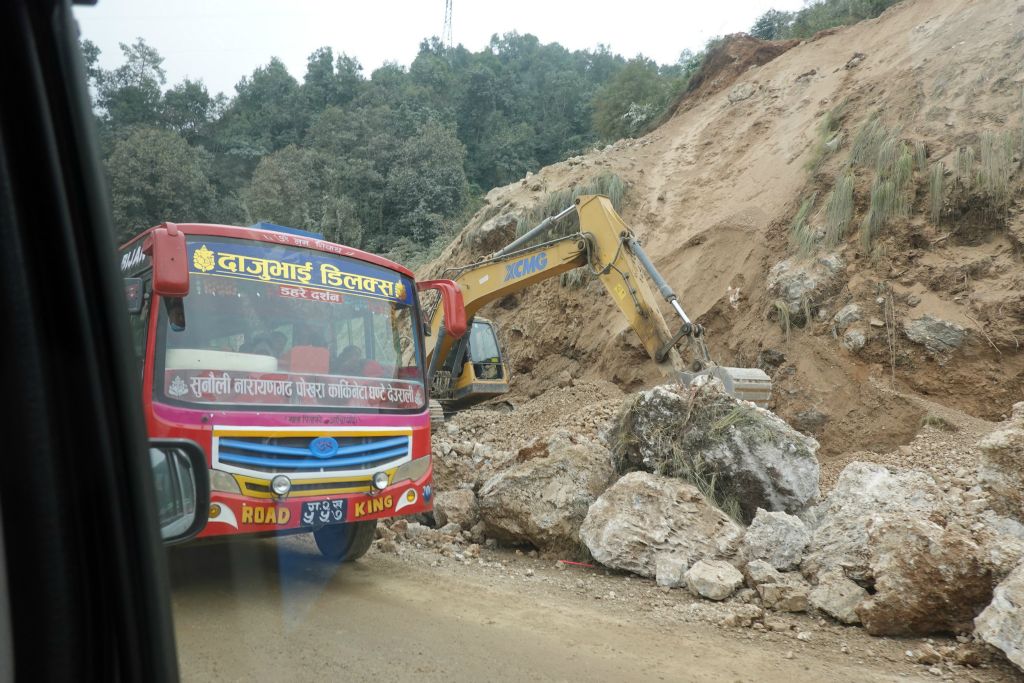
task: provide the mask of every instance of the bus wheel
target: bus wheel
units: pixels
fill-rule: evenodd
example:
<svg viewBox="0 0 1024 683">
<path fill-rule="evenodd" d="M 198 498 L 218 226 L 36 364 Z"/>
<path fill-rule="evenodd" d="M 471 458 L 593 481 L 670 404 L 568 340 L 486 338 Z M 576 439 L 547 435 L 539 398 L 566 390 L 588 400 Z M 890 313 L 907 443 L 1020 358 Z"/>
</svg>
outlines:
<svg viewBox="0 0 1024 683">
<path fill-rule="evenodd" d="M 314 530 L 313 535 L 317 546 L 323 556 L 328 559 L 340 562 L 351 562 L 363 556 L 369 549 L 375 537 L 376 521 L 369 521 L 330 525 Z"/>
</svg>

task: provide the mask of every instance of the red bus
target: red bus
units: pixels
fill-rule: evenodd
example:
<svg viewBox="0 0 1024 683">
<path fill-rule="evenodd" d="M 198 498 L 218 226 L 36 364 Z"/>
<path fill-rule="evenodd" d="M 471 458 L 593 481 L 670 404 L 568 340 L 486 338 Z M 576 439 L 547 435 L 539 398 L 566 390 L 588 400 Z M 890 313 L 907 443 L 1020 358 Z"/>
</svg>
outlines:
<svg viewBox="0 0 1024 683">
<path fill-rule="evenodd" d="M 198 538 L 311 533 L 323 555 L 342 562 L 362 556 L 371 545 L 378 518 L 427 512 L 432 506 L 430 429 L 422 321 L 418 290 L 439 289 L 447 321 L 446 334 L 462 336 L 466 323 L 459 287 L 449 281 L 414 282 L 412 271 L 387 259 L 320 239 L 318 235 L 290 229 L 164 223 L 140 234 L 121 248 L 120 257 L 142 385 L 145 414 L 150 438 L 189 438 L 206 450 L 211 485 L 210 519 Z"/>
</svg>

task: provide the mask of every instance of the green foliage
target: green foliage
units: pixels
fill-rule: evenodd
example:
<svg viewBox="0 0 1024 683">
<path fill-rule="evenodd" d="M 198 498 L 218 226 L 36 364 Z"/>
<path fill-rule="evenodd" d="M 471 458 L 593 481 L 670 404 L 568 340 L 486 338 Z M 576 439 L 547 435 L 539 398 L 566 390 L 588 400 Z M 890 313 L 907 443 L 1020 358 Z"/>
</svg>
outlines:
<svg viewBox="0 0 1024 683">
<path fill-rule="evenodd" d="M 770 314 L 774 313 L 785 336 L 787 342 L 789 341 L 791 329 L 791 318 L 788 305 L 780 299 L 775 299 L 770 306 Z"/>
<path fill-rule="evenodd" d="M 843 142 L 843 134 L 841 128 L 842 120 L 846 114 L 847 100 L 844 99 L 841 103 L 823 115 L 822 119 L 817 128 L 817 139 L 811 155 L 805 167 L 809 172 L 813 173 L 817 171 L 826 156 L 837 151 Z"/>
<path fill-rule="evenodd" d="M 1010 181 L 1013 165 L 1013 139 L 1010 133 L 1000 134 L 985 131 L 981 138 L 981 160 L 977 180 L 979 190 L 991 199 L 995 207 L 1002 208 L 1008 204 L 1010 191 Z"/>
<path fill-rule="evenodd" d="M 605 86 L 596 92 L 593 99 L 593 127 L 601 137 L 607 140 L 613 140 L 633 135 L 658 114 L 666 103 L 669 95 L 668 81 L 660 76 L 657 64 L 642 56 L 629 61 Z"/>
<path fill-rule="evenodd" d="M 870 250 L 875 240 L 889 220 L 894 214 L 898 206 L 898 195 L 894 181 L 876 178 L 872 188 L 870 207 L 861 224 L 861 243 L 866 252 Z"/>
<path fill-rule="evenodd" d="M 91 44 L 89 58 L 93 61 L 89 68 L 96 80 L 96 103 L 101 113 L 101 120 L 108 125 L 123 127 L 138 125 L 156 125 L 158 120 L 163 86 L 167 78 L 162 66 L 163 58 L 140 37 L 132 44 L 119 43 L 125 63 L 111 71 L 98 70 L 96 66 L 100 50 Z"/>
<path fill-rule="evenodd" d="M 572 188 L 559 190 L 547 193 L 543 199 L 523 214 L 518 222 L 517 235 L 523 235 L 546 218 L 557 214 L 574 203 L 577 198 L 583 195 L 603 195 L 608 197 L 616 211 L 620 211 L 626 188 L 625 184 L 618 175 L 610 172 L 596 176 L 586 183 L 581 183 Z M 572 213 L 551 229 L 547 238 L 571 234 L 579 230 L 578 215 Z"/>
<path fill-rule="evenodd" d="M 136 232 L 164 221 L 183 222 L 210 220 L 210 213 L 214 200 L 214 191 L 209 181 L 210 157 L 203 149 L 190 146 L 184 138 L 171 131 L 139 127 L 116 142 L 106 164 L 111 186 L 113 217 L 119 232 L 119 241 L 125 241 Z"/>
<path fill-rule="evenodd" d="M 888 133 L 876 112 L 863 122 L 856 133 L 851 146 L 850 162 L 859 165 L 866 165 L 870 163 L 878 163 L 880 148 L 883 143 L 888 137 Z"/>
<path fill-rule="evenodd" d="M 749 32 L 753 37 L 763 40 L 778 40 L 783 39 L 789 30 L 794 18 L 794 13 L 781 11 L 770 9 L 757 19 Z"/>
<path fill-rule="evenodd" d="M 808 225 L 808 218 L 816 201 L 817 193 L 815 193 L 803 201 L 790 227 L 790 241 L 802 256 L 807 256 L 817 247 L 817 237 L 814 230 Z"/>
<path fill-rule="evenodd" d="M 828 248 L 833 248 L 842 242 L 853 216 L 854 206 L 854 188 L 855 180 L 852 174 L 847 174 L 842 176 L 837 182 L 829 198 L 825 212 L 825 234 L 822 243 Z"/>
<path fill-rule="evenodd" d="M 973 182 L 975 159 L 975 153 L 973 147 L 969 146 L 958 147 L 956 163 L 956 182 L 961 187 L 969 190 Z"/>
<path fill-rule="evenodd" d="M 942 211 L 944 204 L 944 197 L 943 190 L 945 171 L 944 163 L 940 160 L 932 164 L 929 183 L 929 195 L 930 217 L 933 224 L 938 225 L 940 221 Z"/>
<path fill-rule="evenodd" d="M 927 161 L 927 149 L 925 143 L 922 141 L 916 141 L 914 145 L 914 160 L 916 168 L 919 172 L 924 173 L 928 170 Z"/>
<path fill-rule="evenodd" d="M 876 17 L 899 0 L 810 0 L 804 8 L 796 12 L 784 12 L 770 10 L 756 20 L 750 31 L 751 35 L 766 40 L 775 40 L 797 38 L 808 38 L 820 31 L 837 26 L 852 24 L 862 20 Z"/>
</svg>

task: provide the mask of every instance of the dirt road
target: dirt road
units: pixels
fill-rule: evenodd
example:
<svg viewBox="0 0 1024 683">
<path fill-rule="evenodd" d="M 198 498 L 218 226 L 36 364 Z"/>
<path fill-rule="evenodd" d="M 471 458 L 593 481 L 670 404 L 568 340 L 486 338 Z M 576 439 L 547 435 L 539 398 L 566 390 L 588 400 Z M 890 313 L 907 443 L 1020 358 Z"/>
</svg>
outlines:
<svg viewBox="0 0 1024 683">
<path fill-rule="evenodd" d="M 498 550 L 471 564 L 449 561 L 429 551 L 409 549 L 400 556 L 373 551 L 357 564 L 338 567 L 321 560 L 308 537 L 178 549 L 171 553 L 174 610 L 183 681 L 282 680 L 512 680 L 821 681 L 937 680 L 923 668 L 901 660 L 905 644 L 868 638 L 857 629 L 843 629 L 840 639 L 820 630 L 809 644 L 781 634 L 754 634 L 748 629 L 728 629 L 705 623 L 681 623 L 661 616 L 671 600 L 686 608 L 685 590 L 664 594 L 649 582 L 604 575 L 587 576 L 574 570 L 559 571 L 549 562 Z M 840 641 L 849 642 L 852 654 L 840 652 Z"/>
</svg>

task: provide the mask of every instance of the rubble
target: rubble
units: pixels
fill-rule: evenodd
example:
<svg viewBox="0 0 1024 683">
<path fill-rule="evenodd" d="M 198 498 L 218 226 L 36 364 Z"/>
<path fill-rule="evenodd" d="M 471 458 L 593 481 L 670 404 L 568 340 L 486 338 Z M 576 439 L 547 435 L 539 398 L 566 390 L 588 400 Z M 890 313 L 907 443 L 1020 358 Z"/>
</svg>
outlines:
<svg viewBox="0 0 1024 683">
<path fill-rule="evenodd" d="M 948 353 L 954 351 L 962 345 L 966 337 L 966 330 L 960 325 L 925 314 L 921 318 L 905 320 L 903 324 L 904 333 L 910 341 L 923 345 L 929 351 L 933 353 Z"/>
<path fill-rule="evenodd" d="M 668 555 L 684 559 L 689 566 L 702 559 L 724 558 L 733 556 L 743 533 L 742 528 L 720 510 L 708 503 L 695 487 L 677 480 L 644 472 L 631 472 L 610 487 L 590 506 L 579 532 L 579 537 L 596 560 L 605 566 L 628 571 L 647 577 L 656 577 L 658 556 Z"/>
<path fill-rule="evenodd" d="M 859 605 L 856 611 L 867 631 L 873 635 L 908 635 L 938 633 L 958 633 L 970 630 L 972 621 L 992 598 L 992 574 L 980 549 L 963 530 L 951 525 L 944 528 L 933 522 L 914 516 L 875 520 L 868 535 L 871 552 L 870 570 L 874 580 L 875 593 Z"/>
<path fill-rule="evenodd" d="M 1001 650 L 1012 663 L 1024 671 L 1024 562 L 1005 579 L 995 589 L 992 601 L 974 621 L 975 634 L 987 643 Z"/>
<path fill-rule="evenodd" d="M 792 323 L 798 325 L 806 324 L 806 315 L 808 308 L 813 313 L 819 303 L 836 293 L 841 285 L 840 277 L 846 266 L 845 261 L 836 253 L 822 255 L 812 260 L 805 260 L 794 257 L 786 259 L 774 265 L 769 272 L 767 286 L 770 295 L 775 297 L 786 306 Z"/>
<path fill-rule="evenodd" d="M 464 529 L 469 529 L 479 522 L 478 515 L 476 496 L 471 489 L 459 489 L 454 491 L 439 491 L 435 494 L 433 509 L 435 519 L 438 526 L 442 527 L 450 522 L 454 522 Z"/>
<path fill-rule="evenodd" d="M 642 470 L 676 477 L 693 482 L 714 481 L 716 502 L 725 509 L 736 507 L 744 520 L 751 520 L 759 507 L 772 511 L 801 512 L 818 500 L 820 468 L 816 455 L 817 441 L 798 432 L 771 412 L 725 395 L 715 381 L 690 390 L 678 385 L 664 385 L 638 394 L 624 404 L 608 433 L 608 439 L 618 472 Z"/>
<path fill-rule="evenodd" d="M 806 612 L 808 608 L 808 596 L 810 588 L 800 575 L 795 573 L 782 574 L 782 580 L 771 583 L 763 583 L 757 586 L 757 591 L 765 608 L 783 612 Z"/>
<path fill-rule="evenodd" d="M 891 515 L 942 520 L 950 513 L 942 490 L 930 475 L 917 471 L 894 472 L 881 465 L 856 461 L 844 467 L 833 489 L 822 503 L 815 507 L 812 515 L 816 520 L 801 568 L 805 575 L 813 579 L 826 569 L 841 568 L 849 579 L 867 582 L 871 577 L 868 532 L 869 527 Z"/>
<path fill-rule="evenodd" d="M 800 564 L 805 549 L 810 541 L 810 534 L 803 522 L 798 518 L 783 512 L 769 512 L 759 507 L 754 518 L 746 531 L 741 547 L 741 553 L 747 560 L 758 559 L 764 560 L 780 571 L 786 571 L 797 568 Z"/>
<path fill-rule="evenodd" d="M 560 551 L 576 555 L 579 550 L 578 530 L 590 506 L 609 484 L 613 474 L 610 454 L 604 447 L 594 442 L 576 444 L 564 439 L 552 440 L 547 446 L 547 455 L 511 465 L 484 483 L 479 490 L 478 505 L 487 536 L 510 542 L 529 543 L 545 551 Z"/>
<path fill-rule="evenodd" d="M 1018 402 L 1013 406 L 1011 418 L 1006 425 L 994 431 L 981 440 L 978 445 L 981 455 L 979 476 L 982 487 L 988 492 L 991 506 L 998 514 L 1024 522 L 1024 402 Z"/>
<path fill-rule="evenodd" d="M 691 592 L 702 597 L 720 601 L 730 596 L 743 582 L 743 576 L 738 570 L 725 560 L 698 560 L 685 574 L 685 578 L 687 586 Z"/>
<path fill-rule="evenodd" d="M 865 589 L 849 579 L 838 569 L 822 573 L 818 578 L 818 584 L 809 593 L 809 603 L 815 608 L 825 613 L 844 624 L 860 624 L 860 618 L 857 614 L 856 609 L 869 595 Z"/>
</svg>

